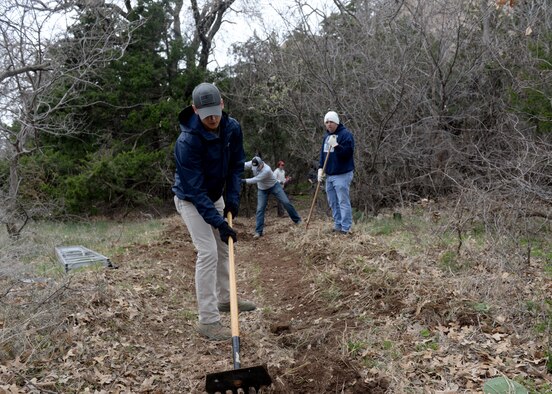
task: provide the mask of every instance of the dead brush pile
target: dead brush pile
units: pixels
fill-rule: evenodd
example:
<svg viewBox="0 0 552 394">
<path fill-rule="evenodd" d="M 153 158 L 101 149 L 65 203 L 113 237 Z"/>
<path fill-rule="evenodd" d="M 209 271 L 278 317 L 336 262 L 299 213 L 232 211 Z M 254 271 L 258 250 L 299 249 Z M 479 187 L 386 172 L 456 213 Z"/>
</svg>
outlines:
<svg viewBox="0 0 552 394">
<path fill-rule="evenodd" d="M 84 369 L 90 377 L 90 365 L 78 369 L 73 357 L 77 352 L 83 353 L 91 339 L 89 331 L 78 330 L 87 319 L 94 322 L 94 326 L 100 329 L 101 323 L 87 316 L 101 314 L 105 316 L 110 312 L 101 312 L 99 305 L 101 298 L 109 298 L 112 291 L 106 287 L 106 283 L 100 272 L 90 272 L 78 277 L 68 276 L 53 278 L 3 278 L 2 284 L 7 286 L 2 298 L 1 308 L 2 312 L 0 346 L 0 393 L 42 393 L 78 391 L 77 386 L 69 389 L 65 382 L 82 379 Z"/>
<path fill-rule="evenodd" d="M 454 234 L 447 234 L 447 217 L 440 213 L 437 224 L 435 212 L 406 209 L 401 212 L 402 221 L 393 220 L 392 213 L 356 226 L 352 236 L 333 235 L 327 231 L 329 224 L 315 222 L 303 236 L 289 239 L 289 247 L 302 251 L 310 269 L 304 280 L 311 284 L 310 297 L 338 313 L 317 323 L 333 333 L 342 357 L 354 363 L 364 382 L 387 379 L 391 392 L 406 392 L 424 387 L 438 387 L 442 390 L 481 390 L 485 381 L 493 377 L 504 376 L 514 379 L 539 392 L 550 390 L 550 326 L 552 318 L 549 300 L 552 282 L 545 272 L 543 261 L 538 259 L 527 265 L 501 260 L 483 237 L 465 236 L 459 255 Z M 336 331 L 335 327 L 339 320 L 345 321 Z"/>
</svg>

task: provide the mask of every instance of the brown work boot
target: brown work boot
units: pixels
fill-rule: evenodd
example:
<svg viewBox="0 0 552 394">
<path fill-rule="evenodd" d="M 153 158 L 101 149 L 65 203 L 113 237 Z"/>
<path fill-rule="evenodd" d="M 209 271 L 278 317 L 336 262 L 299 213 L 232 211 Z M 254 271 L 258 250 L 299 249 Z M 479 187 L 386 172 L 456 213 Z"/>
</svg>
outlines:
<svg viewBox="0 0 552 394">
<path fill-rule="evenodd" d="M 231 339 L 232 335 L 230 330 L 222 326 L 221 322 L 219 321 L 209 324 L 199 323 L 197 329 L 198 333 L 209 340 L 214 341 L 221 341 Z"/>
<path fill-rule="evenodd" d="M 238 300 L 238 311 L 241 312 L 251 311 L 256 309 L 256 305 L 252 302 L 248 301 L 242 301 Z M 226 302 L 228 303 L 219 303 L 218 306 L 219 312 L 230 312 L 230 302 Z"/>
</svg>

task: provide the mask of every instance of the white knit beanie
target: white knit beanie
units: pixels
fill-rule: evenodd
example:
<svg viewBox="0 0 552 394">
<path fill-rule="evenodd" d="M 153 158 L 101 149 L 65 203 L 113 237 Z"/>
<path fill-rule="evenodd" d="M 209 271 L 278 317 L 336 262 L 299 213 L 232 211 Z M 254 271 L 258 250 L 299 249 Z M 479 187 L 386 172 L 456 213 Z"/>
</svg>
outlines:
<svg viewBox="0 0 552 394">
<path fill-rule="evenodd" d="M 333 111 L 329 111 L 325 116 L 324 118 L 324 122 L 330 121 L 336 123 L 336 124 L 340 124 L 339 117 L 337 113 Z"/>
</svg>

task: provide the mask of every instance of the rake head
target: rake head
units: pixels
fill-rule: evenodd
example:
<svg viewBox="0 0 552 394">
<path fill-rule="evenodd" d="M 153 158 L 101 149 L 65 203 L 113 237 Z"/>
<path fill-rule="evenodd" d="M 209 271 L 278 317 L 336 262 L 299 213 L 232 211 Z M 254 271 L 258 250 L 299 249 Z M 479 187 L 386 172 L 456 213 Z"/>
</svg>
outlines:
<svg viewBox="0 0 552 394">
<path fill-rule="evenodd" d="M 254 388 L 257 393 L 262 386 L 269 386 L 272 384 L 272 380 L 265 366 L 256 366 L 254 367 L 244 368 L 209 374 L 206 377 L 206 391 L 210 394 L 220 393 L 225 394 L 229 391 L 235 394 L 238 394 L 239 389 L 243 390 L 243 392 L 248 393 L 250 388 Z"/>
</svg>

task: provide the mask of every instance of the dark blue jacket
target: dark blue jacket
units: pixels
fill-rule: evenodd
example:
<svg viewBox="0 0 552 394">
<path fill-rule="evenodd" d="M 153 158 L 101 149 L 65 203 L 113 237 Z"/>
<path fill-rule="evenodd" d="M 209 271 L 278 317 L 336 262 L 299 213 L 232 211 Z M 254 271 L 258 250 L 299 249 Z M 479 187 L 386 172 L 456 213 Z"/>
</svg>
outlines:
<svg viewBox="0 0 552 394">
<path fill-rule="evenodd" d="M 325 174 L 330 175 L 337 175 L 346 173 L 354 170 L 354 138 L 352 134 L 341 122 L 334 133 L 326 132 L 322 144 L 322 148 L 320 152 L 320 157 L 319 168 L 323 168 L 329 147 L 326 142 L 328 137 L 331 135 L 337 135 L 337 142 L 338 144 L 330 154 L 328 160 L 325 170 Z"/>
<path fill-rule="evenodd" d="M 204 127 L 191 106 L 184 109 L 179 115 L 179 120 L 181 133 L 176 142 L 174 153 L 176 161 L 176 168 L 175 181 L 172 190 L 179 199 L 192 202 L 206 222 L 218 228 L 224 220 L 213 204 L 224 194 L 225 204 L 232 203 L 239 207 L 240 197 L 241 178 L 244 171 L 244 163 L 243 136 L 240 124 L 224 111 L 219 128 L 219 135 L 208 131 Z"/>
</svg>

